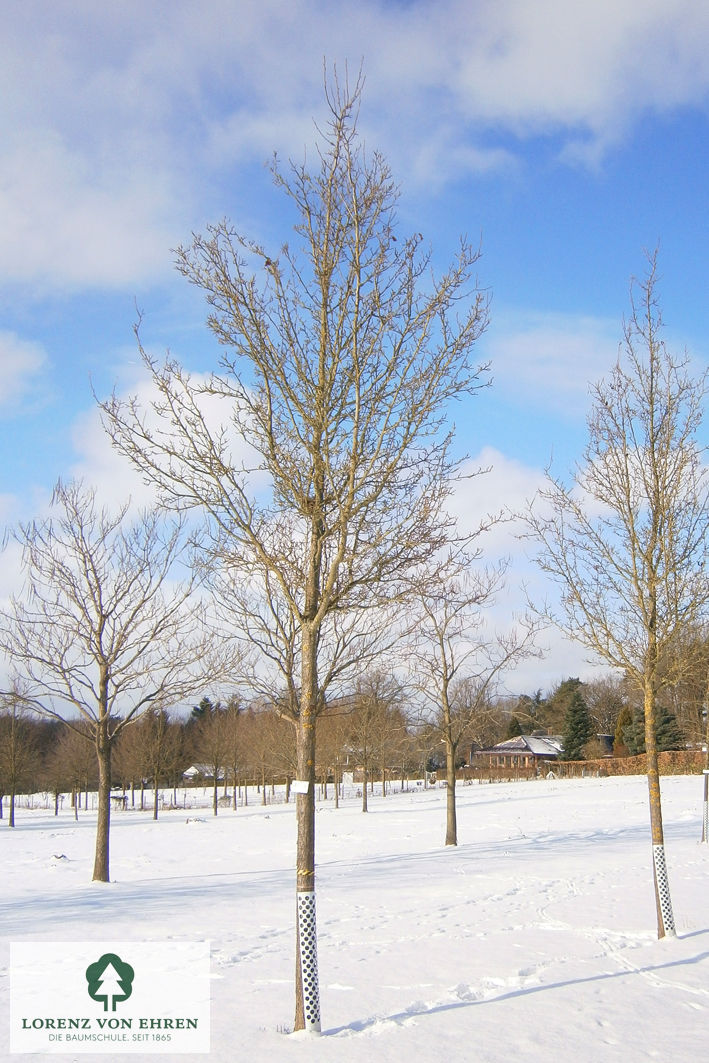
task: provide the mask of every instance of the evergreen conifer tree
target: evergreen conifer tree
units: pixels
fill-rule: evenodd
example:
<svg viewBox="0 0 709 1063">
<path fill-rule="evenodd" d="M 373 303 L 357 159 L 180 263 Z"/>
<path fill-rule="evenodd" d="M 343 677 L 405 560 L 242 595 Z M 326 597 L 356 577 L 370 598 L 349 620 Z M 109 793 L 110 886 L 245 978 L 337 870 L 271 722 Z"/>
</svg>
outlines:
<svg viewBox="0 0 709 1063">
<path fill-rule="evenodd" d="M 560 682 L 541 706 L 541 714 L 543 725 L 547 730 L 549 734 L 560 734 L 564 731 L 566 715 L 576 693 L 580 693 L 583 685 L 578 677 L 570 677 Z"/>
<path fill-rule="evenodd" d="M 593 725 L 585 701 L 577 688 L 573 693 L 565 715 L 563 736 L 564 744 L 563 760 L 584 760 L 584 747 L 594 734 Z"/>
<path fill-rule="evenodd" d="M 512 716 L 509 721 L 505 737 L 505 739 L 509 739 L 523 735 L 523 730 L 522 725 L 517 716 Z"/>
<path fill-rule="evenodd" d="M 685 740 L 679 727 L 675 714 L 665 707 L 658 706 L 656 710 L 656 718 L 655 729 L 657 752 L 679 750 L 684 748 Z M 632 723 L 624 729 L 623 734 L 625 743 L 632 755 L 639 755 L 645 752 L 645 720 L 643 710 L 637 710 L 633 716 Z"/>
<path fill-rule="evenodd" d="M 614 748 L 623 745 L 627 748 L 628 752 L 632 752 L 628 746 L 627 735 L 628 729 L 632 727 L 633 719 L 632 711 L 628 705 L 624 705 L 619 714 L 616 724 L 614 739 Z"/>
<path fill-rule="evenodd" d="M 657 743 L 658 752 L 680 750 L 685 747 L 685 740 L 675 714 L 671 710 L 660 706 L 656 725 Z"/>
</svg>

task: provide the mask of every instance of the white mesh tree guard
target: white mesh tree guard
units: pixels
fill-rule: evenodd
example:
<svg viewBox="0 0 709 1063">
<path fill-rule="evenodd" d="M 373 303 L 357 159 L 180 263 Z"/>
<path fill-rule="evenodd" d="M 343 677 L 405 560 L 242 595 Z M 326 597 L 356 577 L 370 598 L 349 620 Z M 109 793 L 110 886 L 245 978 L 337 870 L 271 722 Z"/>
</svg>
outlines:
<svg viewBox="0 0 709 1063">
<path fill-rule="evenodd" d="M 305 1030 L 312 1032 L 321 1032 L 319 993 L 317 951 L 315 892 L 297 892 L 297 910 L 300 960 L 303 994 Z"/>
<path fill-rule="evenodd" d="M 655 873 L 655 879 L 659 897 L 661 917 L 665 935 L 670 936 L 676 936 L 666 865 L 664 845 L 653 845 L 653 854 Z"/>
</svg>

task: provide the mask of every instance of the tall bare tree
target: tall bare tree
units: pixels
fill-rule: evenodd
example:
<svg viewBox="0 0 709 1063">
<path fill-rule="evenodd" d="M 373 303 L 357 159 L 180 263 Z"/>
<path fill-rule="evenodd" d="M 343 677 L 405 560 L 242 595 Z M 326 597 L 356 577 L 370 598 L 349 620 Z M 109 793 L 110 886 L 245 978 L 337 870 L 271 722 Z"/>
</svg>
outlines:
<svg viewBox="0 0 709 1063">
<path fill-rule="evenodd" d="M 193 576 L 173 583 L 176 568 L 188 559 L 181 522 L 166 523 L 154 512 L 129 520 L 127 504 L 112 513 L 98 507 L 94 491 L 77 482 L 59 483 L 54 492 L 55 515 L 41 524 L 22 525 L 15 534 L 23 548 L 26 593 L 0 614 L 0 643 L 21 681 L 22 704 L 62 720 L 94 744 L 99 772 L 97 833 L 93 879 L 109 881 L 109 839 L 112 748 L 119 734 L 155 701 L 179 702 L 201 683 L 205 669 L 215 666 L 205 652 L 201 607 L 193 601 Z"/>
<path fill-rule="evenodd" d="M 622 670 L 641 695 L 643 706 L 658 935 L 674 934 L 674 921 L 666 871 L 656 736 L 656 707 L 659 691 L 673 685 L 691 664 L 681 647 L 685 636 L 706 614 L 709 592 L 706 570 L 708 539 L 709 485 L 696 435 L 701 422 L 706 378 L 690 375 L 687 357 L 674 357 L 662 341 L 662 322 L 657 295 L 657 258 L 652 255 L 645 278 L 631 286 L 631 315 L 625 326 L 623 348 L 611 376 L 592 387 L 592 407 L 588 422 L 589 441 L 571 487 L 549 475 L 547 486 L 529 512 L 529 529 L 540 545 L 538 563 L 561 587 L 561 607 L 552 617 L 567 634 L 583 643 L 595 656 Z"/>
<path fill-rule="evenodd" d="M 178 252 L 178 270 L 207 295 L 210 328 L 224 348 L 219 373 L 197 381 L 172 359 L 161 365 L 142 352 L 160 397 L 151 412 L 115 397 L 103 404 L 105 422 L 114 442 L 159 489 L 163 503 L 181 508 L 199 506 L 209 513 L 217 555 L 266 596 L 278 595 L 281 622 L 298 645 L 299 673 L 288 706 L 297 730 L 297 895 L 301 934 L 308 929 L 306 985 L 304 990 L 301 941 L 296 948 L 296 1028 L 320 1028 L 315 939 L 315 718 L 324 706 L 321 676 L 328 671 L 335 617 L 367 612 L 399 595 L 401 580 L 412 564 L 427 563 L 446 541 L 453 526 L 442 511 L 456 467 L 446 420 L 450 400 L 471 394 L 487 380 L 473 358 L 474 345 L 487 322 L 487 297 L 477 289 L 473 273 L 479 250 L 462 240 L 455 260 L 440 278 L 434 277 L 419 235 L 396 239 L 396 190 L 388 167 L 378 152 L 368 157 L 359 143 L 356 128 L 361 86 L 333 83 L 326 91 L 330 119 L 320 135 L 314 167 L 293 163 L 284 170 L 274 163 L 274 179 L 295 212 L 295 242 L 276 251 L 240 235 L 225 220 Z M 215 428 L 206 413 L 221 398 L 230 418 L 229 427 Z"/>
<path fill-rule="evenodd" d="M 456 770 L 460 744 L 466 738 L 472 738 L 475 724 L 491 711 L 491 698 L 498 690 L 503 674 L 523 658 L 534 652 L 534 642 L 538 625 L 528 617 L 504 634 L 491 632 L 485 622 L 485 610 L 491 606 L 503 580 L 506 565 L 476 571 L 464 555 L 460 555 L 450 566 L 444 578 L 434 584 L 429 581 L 419 589 L 418 604 L 421 622 L 417 625 L 413 664 L 417 677 L 417 687 L 423 701 L 423 715 L 445 747 L 447 799 L 445 845 L 457 845 Z"/>
</svg>

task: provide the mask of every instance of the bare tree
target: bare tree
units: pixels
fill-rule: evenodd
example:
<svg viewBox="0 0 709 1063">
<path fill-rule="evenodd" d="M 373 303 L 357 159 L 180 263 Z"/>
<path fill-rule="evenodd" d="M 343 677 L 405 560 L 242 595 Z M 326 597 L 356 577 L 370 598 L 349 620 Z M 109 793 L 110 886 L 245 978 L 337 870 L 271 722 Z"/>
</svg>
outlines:
<svg viewBox="0 0 709 1063">
<path fill-rule="evenodd" d="M 349 718 L 348 739 L 351 751 L 362 771 L 362 812 L 368 812 L 368 787 L 373 781 L 373 769 L 378 763 L 382 772 L 384 796 L 384 782 L 388 754 L 394 760 L 393 747 L 402 736 L 403 720 L 400 710 L 402 699 L 402 686 L 395 676 L 382 670 L 373 670 L 361 678 L 357 685 Z"/>
<path fill-rule="evenodd" d="M 0 705 L 0 819 L 2 815 L 2 800 L 6 794 L 9 798 L 8 827 L 15 828 L 15 806 L 17 794 L 25 792 L 22 788 L 27 785 L 38 765 L 38 747 L 37 736 L 30 721 L 28 712 L 24 707 L 18 692 L 11 692 L 1 698 Z"/>
<path fill-rule="evenodd" d="M 331 771 L 333 779 L 335 808 L 339 808 L 340 793 L 342 784 L 343 767 L 348 757 L 349 745 L 350 722 L 353 709 L 353 698 L 347 697 L 335 699 L 327 704 L 325 710 L 318 718 L 317 728 L 318 758 L 321 765 L 321 773 L 325 778 Z"/>
<path fill-rule="evenodd" d="M 246 744 L 244 730 L 245 713 L 240 698 L 234 694 L 229 697 L 225 709 L 228 721 L 226 743 L 224 759 L 225 765 L 225 780 L 226 784 L 231 778 L 232 786 L 232 807 L 235 811 L 238 806 L 237 795 L 240 777 L 242 776 L 246 762 Z"/>
<path fill-rule="evenodd" d="M 673 685 L 691 663 L 680 650 L 685 634 L 706 615 L 709 587 L 706 577 L 708 482 L 697 437 L 705 391 L 705 377 L 693 378 L 688 371 L 688 358 L 672 356 L 661 339 L 662 321 L 657 299 L 657 260 L 653 254 L 645 279 L 631 287 L 631 316 L 624 329 L 624 349 L 611 376 L 592 387 L 593 403 L 588 423 L 589 440 L 571 488 L 549 474 L 548 485 L 528 513 L 530 531 L 540 544 L 538 563 L 561 587 L 561 607 L 552 617 L 567 634 L 583 643 L 592 653 L 625 673 L 641 695 L 643 706 L 658 935 L 674 934 L 674 922 L 666 871 L 656 737 L 656 705 L 659 692 Z"/>
<path fill-rule="evenodd" d="M 686 667 L 674 670 L 681 672 L 680 678 L 667 692 L 664 698 L 668 703 L 689 743 L 695 746 L 700 746 L 705 736 L 706 726 L 704 712 L 707 701 L 707 692 L 709 673 L 709 632 L 704 628 L 686 632 L 679 652 L 686 661 Z"/>
<path fill-rule="evenodd" d="M 82 791 L 86 796 L 86 808 L 88 808 L 88 794 L 90 787 L 97 785 L 97 759 L 88 724 L 79 717 L 70 728 L 66 723 L 62 726 L 55 746 L 47 761 L 48 774 L 55 793 L 55 811 L 58 806 L 58 790 L 62 788 L 70 792 L 75 818 L 78 819 Z"/>
<path fill-rule="evenodd" d="M 294 746 L 293 727 L 269 706 L 256 711 L 250 711 L 244 721 L 246 725 L 247 765 L 252 778 L 256 779 L 261 795 L 261 803 L 266 806 L 268 799 L 267 792 L 269 782 L 273 788 L 281 765 L 284 761 L 283 754 L 289 745 Z M 286 753 L 285 760 L 291 759 Z M 283 775 L 287 770 L 284 765 Z"/>
<path fill-rule="evenodd" d="M 53 497 L 56 515 L 40 524 L 23 525 L 15 534 L 23 548 L 27 592 L 0 615 L 0 643 L 22 682 L 22 704 L 62 720 L 94 744 L 99 772 L 97 833 L 93 880 L 109 881 L 109 849 L 111 758 L 114 743 L 123 730 L 155 701 L 179 701 L 197 686 L 207 663 L 199 605 L 193 603 L 193 577 L 173 583 L 176 566 L 188 560 L 180 521 L 167 524 L 154 513 L 146 513 L 129 523 L 127 504 L 112 513 L 97 507 L 94 491 L 78 483 L 58 483 Z"/>
<path fill-rule="evenodd" d="M 445 578 L 435 583 L 427 582 L 418 592 L 418 605 L 421 619 L 417 626 L 414 659 L 418 690 L 423 699 L 424 715 L 445 748 L 447 800 L 445 845 L 457 845 L 456 772 L 459 747 L 464 738 L 470 738 L 473 726 L 481 716 L 491 712 L 490 699 L 497 692 L 503 673 L 533 651 L 537 625 L 527 617 L 506 634 L 496 634 L 486 629 L 483 610 L 490 607 L 504 577 L 505 566 L 474 571 L 465 555 L 460 555 L 451 565 Z"/>
<path fill-rule="evenodd" d="M 150 776 L 147 752 L 139 724 L 142 720 L 142 716 L 140 721 L 122 732 L 119 739 L 114 743 L 111 759 L 111 769 L 113 784 L 120 782 L 124 791 L 129 788 L 131 793 L 131 806 L 135 807 L 136 788 L 139 792 L 139 808 L 142 812 L 145 807 L 145 785 Z"/>
<path fill-rule="evenodd" d="M 268 754 L 267 758 L 270 768 L 272 783 L 277 779 L 285 781 L 286 786 L 286 798 L 289 799 L 290 791 L 290 785 L 297 772 L 296 741 L 295 730 L 288 716 L 284 716 L 276 709 L 272 707 L 266 712 L 260 714 L 261 742 L 266 744 Z"/>
<path fill-rule="evenodd" d="M 199 763 L 209 770 L 209 776 L 212 780 L 212 804 L 214 817 L 218 815 L 219 798 L 218 794 L 220 781 L 225 781 L 228 766 L 232 756 L 234 732 L 237 725 L 235 716 L 218 702 L 211 706 L 199 722 L 195 737 L 195 750 Z"/>
<path fill-rule="evenodd" d="M 64 794 L 72 789 L 71 773 L 62 748 L 62 740 L 66 731 L 65 727 L 58 721 L 52 721 L 55 725 L 52 745 L 47 749 L 42 769 L 42 783 L 44 788 L 54 796 L 54 815 L 58 816 Z"/>
<path fill-rule="evenodd" d="M 471 394 L 485 383 L 484 370 L 472 361 L 474 345 L 487 323 L 487 297 L 476 289 L 473 271 L 479 251 L 464 240 L 448 272 L 435 279 L 419 236 L 397 239 L 394 230 L 397 192 L 382 156 L 366 157 L 355 132 L 361 88 L 335 84 L 328 89 L 329 122 L 321 134 L 314 168 L 294 163 L 284 172 L 274 163 L 274 179 L 296 212 L 295 245 L 269 251 L 222 222 L 178 252 L 178 270 L 205 293 L 210 309 L 208 325 L 224 348 L 219 372 L 205 381 L 192 378 L 172 359 L 161 365 L 142 352 L 160 397 L 151 414 L 115 397 L 102 405 L 106 424 L 114 442 L 158 488 L 165 505 L 203 508 L 209 513 L 217 555 L 252 586 L 278 598 L 279 620 L 298 647 L 299 673 L 288 704 L 297 731 L 297 893 L 302 928 L 307 926 L 308 984 L 303 991 L 300 945 L 296 949 L 296 1029 L 320 1027 L 315 938 L 315 719 L 324 706 L 322 674 L 329 671 L 335 617 L 367 612 L 398 595 L 403 574 L 433 557 L 450 535 L 452 524 L 442 511 L 456 467 L 445 419 L 450 400 Z M 215 428 L 206 414 L 222 399 L 231 419 L 229 428 Z"/>
<path fill-rule="evenodd" d="M 614 735 L 619 715 L 627 701 L 623 677 L 611 676 L 606 676 L 583 684 L 583 696 L 596 729 L 596 734 Z"/>
<path fill-rule="evenodd" d="M 179 728 L 171 719 L 168 711 L 160 706 L 152 704 L 143 713 L 134 731 L 134 736 L 141 746 L 147 778 L 152 781 L 153 791 L 153 819 L 157 821 L 159 813 L 159 792 L 161 784 L 166 784 L 174 771 L 177 757 L 180 750 L 180 739 Z"/>
</svg>

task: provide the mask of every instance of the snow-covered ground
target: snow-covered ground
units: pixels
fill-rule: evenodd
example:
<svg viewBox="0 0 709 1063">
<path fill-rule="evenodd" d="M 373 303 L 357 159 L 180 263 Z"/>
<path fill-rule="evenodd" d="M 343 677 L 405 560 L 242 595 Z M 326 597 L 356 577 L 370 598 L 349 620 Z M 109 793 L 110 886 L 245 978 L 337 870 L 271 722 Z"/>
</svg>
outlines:
<svg viewBox="0 0 709 1063">
<path fill-rule="evenodd" d="M 657 941 L 652 884 L 646 781 L 638 777 L 460 786 L 458 848 L 443 848 L 445 791 L 421 789 L 373 799 L 365 816 L 354 797 L 335 810 L 332 801 L 318 803 L 318 924 L 323 1036 L 289 1034 L 293 1012 L 294 924 L 294 809 L 284 805 L 221 810 L 216 820 L 206 809 L 165 812 L 157 823 L 137 810 L 113 814 L 110 885 L 91 884 L 94 816 L 19 809 L 15 831 L 0 824 L 2 938 L 0 992 L 8 1000 L 10 941 L 154 940 L 210 939 L 213 977 L 211 1055 L 175 1058 L 287 1063 L 395 1063 L 416 1059 L 487 1063 L 550 1059 L 583 1063 L 653 1060 L 672 1063 L 705 1058 L 709 1030 L 709 845 L 701 845 L 702 777 L 663 779 L 666 852 L 678 937 Z M 8 1005 L 4 1005 L 0 1049 L 8 1059 Z M 99 1058 L 66 1054 L 52 1059 Z"/>
</svg>

